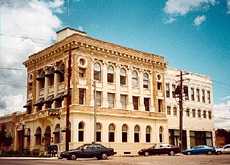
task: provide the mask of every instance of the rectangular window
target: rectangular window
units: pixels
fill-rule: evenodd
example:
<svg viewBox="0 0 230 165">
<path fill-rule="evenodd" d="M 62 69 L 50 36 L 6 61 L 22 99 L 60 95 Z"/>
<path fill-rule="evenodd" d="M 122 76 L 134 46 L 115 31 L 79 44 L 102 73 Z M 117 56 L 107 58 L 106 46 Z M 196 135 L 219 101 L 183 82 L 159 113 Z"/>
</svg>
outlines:
<svg viewBox="0 0 230 165">
<path fill-rule="evenodd" d="M 194 109 L 192 109 L 192 115 L 194 119 L 196 116 L 196 110 Z"/>
<path fill-rule="evenodd" d="M 114 77 L 112 73 L 108 73 L 107 76 L 107 82 L 112 83 L 114 82 Z"/>
<path fill-rule="evenodd" d="M 166 83 L 166 97 L 169 98 L 170 96 L 170 84 L 168 83 Z"/>
<path fill-rule="evenodd" d="M 150 111 L 150 98 L 144 98 L 144 101 L 145 111 Z"/>
<path fill-rule="evenodd" d="M 82 104 L 80 105 L 85 104 L 85 97 L 86 89 L 82 88 L 79 88 L 79 104 Z"/>
<path fill-rule="evenodd" d="M 101 132 L 96 132 L 96 140 L 97 142 L 101 142 Z"/>
<path fill-rule="evenodd" d="M 201 110 L 198 110 L 198 117 L 201 118 Z"/>
<path fill-rule="evenodd" d="M 205 103 L 205 90 L 203 88 L 202 93 L 202 102 Z"/>
<path fill-rule="evenodd" d="M 115 94 L 113 93 L 108 93 L 108 107 L 110 108 L 114 108 L 115 98 Z"/>
<path fill-rule="evenodd" d="M 94 80 L 102 81 L 101 80 L 101 71 L 98 71 L 94 70 Z"/>
<path fill-rule="evenodd" d="M 48 81 L 48 86 L 53 86 L 54 82 L 54 75 L 53 74 L 49 76 Z"/>
<path fill-rule="evenodd" d="M 208 111 L 208 116 L 210 120 L 212 117 L 211 111 Z"/>
<path fill-rule="evenodd" d="M 186 116 L 189 117 L 190 117 L 190 109 L 187 109 L 186 112 Z"/>
<path fill-rule="evenodd" d="M 85 77 L 86 69 L 83 68 L 79 68 L 79 76 L 80 78 L 84 78 Z"/>
<path fill-rule="evenodd" d="M 146 135 L 146 142 L 150 142 L 150 134 L 148 132 Z"/>
<path fill-rule="evenodd" d="M 115 135 L 114 132 L 109 132 L 109 142 L 114 142 L 115 139 L 114 138 Z"/>
<path fill-rule="evenodd" d="M 189 100 L 188 88 L 189 87 L 185 85 L 183 91 L 184 89 L 185 100 Z"/>
<path fill-rule="evenodd" d="M 96 91 L 96 106 L 101 106 L 101 102 L 102 98 L 101 100 L 102 95 L 102 92 L 100 91 Z"/>
<path fill-rule="evenodd" d="M 203 111 L 203 118 L 206 118 L 206 111 Z"/>
<path fill-rule="evenodd" d="M 177 108 L 175 106 L 173 109 L 173 115 L 176 116 L 177 116 Z"/>
<path fill-rule="evenodd" d="M 122 109 L 126 109 L 127 107 L 127 95 L 122 95 L 121 93 L 120 98 L 120 100 L 122 108 Z"/>
<path fill-rule="evenodd" d="M 127 142 L 127 132 L 122 132 L 122 142 Z"/>
<path fill-rule="evenodd" d="M 171 107 L 169 106 L 167 106 L 167 114 L 170 115 L 171 115 Z"/>
<path fill-rule="evenodd" d="M 83 142 L 84 140 L 84 131 L 78 131 L 78 138 L 79 142 Z"/>
<path fill-rule="evenodd" d="M 139 133 L 134 133 L 134 142 L 139 142 L 140 141 L 139 137 Z"/>
<path fill-rule="evenodd" d="M 198 89 L 196 89 L 197 101 L 200 102 L 200 90 Z"/>
<path fill-rule="evenodd" d="M 194 88 L 191 88 L 191 100 L 194 101 L 195 101 L 195 99 Z"/>
<path fill-rule="evenodd" d="M 209 105 L 211 102 L 211 96 L 210 91 L 207 91 L 207 92 L 208 97 L 207 95 L 208 99 L 207 97 L 208 101 Z"/>
<path fill-rule="evenodd" d="M 163 101 L 160 99 L 158 99 L 158 112 L 163 112 Z"/>
<path fill-rule="evenodd" d="M 122 85 L 126 85 L 126 76 L 124 76 L 120 75 L 120 83 L 121 87 Z"/>
<path fill-rule="evenodd" d="M 172 84 L 172 94 L 173 98 L 176 98 L 175 92 L 176 88 L 176 85 L 174 84 Z"/>
<path fill-rule="evenodd" d="M 162 90 L 162 83 L 161 82 L 157 82 L 157 88 L 158 90 Z"/>
<path fill-rule="evenodd" d="M 134 110 L 138 110 L 139 108 L 139 97 L 135 96 L 132 97 L 133 101 L 133 108 Z"/>
</svg>

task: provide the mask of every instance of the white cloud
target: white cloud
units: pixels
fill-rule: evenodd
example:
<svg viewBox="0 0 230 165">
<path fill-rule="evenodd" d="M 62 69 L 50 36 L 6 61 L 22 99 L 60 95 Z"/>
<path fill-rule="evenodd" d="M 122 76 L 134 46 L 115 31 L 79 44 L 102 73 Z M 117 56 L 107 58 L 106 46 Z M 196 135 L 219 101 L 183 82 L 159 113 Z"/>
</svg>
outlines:
<svg viewBox="0 0 230 165">
<path fill-rule="evenodd" d="M 230 0 L 227 0 L 227 6 L 228 10 L 227 13 L 230 14 Z"/>
<path fill-rule="evenodd" d="M 194 26 L 200 26 L 205 20 L 206 22 L 206 16 L 204 15 L 200 15 L 202 16 L 197 16 L 194 20 L 193 22 Z"/>
<path fill-rule="evenodd" d="M 170 17 L 164 21 L 165 24 L 169 24 L 175 22 L 176 20 L 176 18 L 172 17 Z"/>
<path fill-rule="evenodd" d="M 214 105 L 214 112 L 213 110 L 214 118 L 214 123 L 216 128 L 221 128 L 230 129 L 230 99 L 226 100 L 219 104 Z"/>
<path fill-rule="evenodd" d="M 60 12 L 64 4 L 64 0 L 43 1 L 36 0 L 30 1 L 32 0 L 7 0 L 9 1 L 0 0 L 0 13 L 1 17 L 0 40 L 0 67 L 6 67 L 23 68 L 22 63 L 27 59 L 29 55 L 46 47 L 49 46 L 56 37 L 56 30 L 61 27 L 61 22 L 59 18 L 55 15 L 56 12 Z M 3 111 L 9 113 L 16 110 L 22 110 L 22 104 L 25 104 L 24 96 L 26 92 L 25 84 L 26 76 L 26 71 L 17 71 L 1 70 L 0 79 L 0 114 L 3 114 Z"/>
</svg>

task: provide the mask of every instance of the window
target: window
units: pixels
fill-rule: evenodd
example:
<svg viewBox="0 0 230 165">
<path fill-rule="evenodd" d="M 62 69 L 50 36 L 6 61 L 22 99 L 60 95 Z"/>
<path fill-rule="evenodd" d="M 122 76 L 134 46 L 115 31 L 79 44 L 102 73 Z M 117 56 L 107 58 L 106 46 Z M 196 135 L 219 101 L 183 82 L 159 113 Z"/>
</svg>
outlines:
<svg viewBox="0 0 230 165">
<path fill-rule="evenodd" d="M 79 68 L 79 76 L 80 78 L 84 78 L 85 77 L 86 69 L 84 68 Z"/>
<path fill-rule="evenodd" d="M 194 119 L 196 116 L 196 110 L 194 109 L 192 109 L 192 115 Z"/>
<path fill-rule="evenodd" d="M 190 117 L 190 109 L 186 109 L 186 116 L 189 117 Z"/>
<path fill-rule="evenodd" d="M 143 76 L 143 88 L 148 89 L 149 87 L 149 75 L 146 73 L 144 73 Z"/>
<path fill-rule="evenodd" d="M 53 86 L 54 84 L 54 74 L 50 74 L 52 75 L 49 75 L 48 80 L 48 86 Z"/>
<path fill-rule="evenodd" d="M 196 89 L 197 99 L 198 102 L 200 102 L 200 90 L 198 89 Z"/>
<path fill-rule="evenodd" d="M 145 111 L 150 111 L 150 98 L 144 98 L 144 101 Z"/>
<path fill-rule="evenodd" d="M 163 101 L 160 99 L 158 99 L 158 112 L 163 112 Z"/>
<path fill-rule="evenodd" d="M 96 91 L 96 106 L 101 106 L 101 102 L 102 98 L 101 100 L 102 95 L 102 92 L 100 91 Z"/>
<path fill-rule="evenodd" d="M 159 140 L 161 144 L 163 141 L 163 128 L 164 127 L 160 126 L 159 131 Z"/>
<path fill-rule="evenodd" d="M 191 100 L 194 101 L 195 101 L 195 99 L 194 88 L 191 88 Z"/>
<path fill-rule="evenodd" d="M 175 94 L 176 86 L 175 84 L 172 84 L 172 95 L 174 99 L 176 96 Z"/>
<path fill-rule="evenodd" d="M 151 128 L 152 127 L 148 126 L 146 128 L 146 142 L 151 142 Z"/>
<path fill-rule="evenodd" d="M 59 108 L 62 107 L 62 99 L 57 99 L 55 102 L 55 108 Z"/>
<path fill-rule="evenodd" d="M 138 75 L 137 71 L 133 71 L 132 74 L 132 87 L 135 88 L 139 88 Z"/>
<path fill-rule="evenodd" d="M 201 118 L 201 110 L 198 110 L 198 117 Z"/>
<path fill-rule="evenodd" d="M 167 114 L 170 115 L 171 115 L 171 107 L 169 106 L 167 106 Z"/>
<path fill-rule="evenodd" d="M 212 117 L 211 111 L 208 111 L 208 118 L 211 119 Z"/>
<path fill-rule="evenodd" d="M 126 109 L 127 107 L 127 95 L 122 95 L 121 93 L 120 98 L 120 100 L 122 108 L 122 109 Z"/>
<path fill-rule="evenodd" d="M 205 103 L 205 90 L 203 88 L 202 93 L 202 102 Z"/>
<path fill-rule="evenodd" d="M 207 117 L 206 112 L 204 109 L 203 114 L 203 118 L 206 118 Z"/>
<path fill-rule="evenodd" d="M 170 96 L 170 84 L 168 83 L 166 83 L 166 97 L 169 98 Z"/>
<path fill-rule="evenodd" d="M 185 100 L 189 100 L 188 86 L 186 84 L 183 89 L 184 90 Z"/>
<path fill-rule="evenodd" d="M 108 138 L 109 142 L 114 142 L 115 140 L 115 125 L 114 124 L 110 124 L 109 127 L 109 137 L 108 135 L 109 139 Z"/>
<path fill-rule="evenodd" d="M 108 107 L 110 108 L 114 108 L 115 98 L 115 94 L 113 93 L 108 93 Z"/>
<path fill-rule="evenodd" d="M 161 82 L 157 82 L 157 88 L 158 90 L 162 90 L 162 83 Z"/>
<path fill-rule="evenodd" d="M 101 130 L 102 128 L 101 123 L 96 123 L 96 142 L 101 142 Z"/>
<path fill-rule="evenodd" d="M 79 88 L 79 104 L 82 104 L 80 105 L 85 104 L 85 97 L 86 89 L 82 88 Z"/>
<path fill-rule="evenodd" d="M 122 85 L 126 85 L 126 70 L 123 68 L 121 68 L 120 71 L 120 83 L 121 87 Z"/>
<path fill-rule="evenodd" d="M 132 97 L 133 101 L 133 108 L 134 110 L 138 110 L 139 108 L 139 97 L 135 96 Z"/>
<path fill-rule="evenodd" d="M 140 140 L 140 128 L 137 124 L 134 128 L 134 142 L 139 142 Z"/>
<path fill-rule="evenodd" d="M 41 145 L 41 136 L 42 134 L 41 129 L 39 126 L 36 130 L 35 137 L 35 144 L 37 145 Z"/>
<path fill-rule="evenodd" d="M 113 66 L 109 65 L 107 73 L 107 82 L 112 83 L 114 82 L 114 70 Z"/>
<path fill-rule="evenodd" d="M 99 63 L 95 63 L 94 66 L 94 80 L 102 81 L 101 80 L 101 65 Z"/>
<path fill-rule="evenodd" d="M 79 142 L 83 142 L 84 140 L 84 123 L 82 122 L 81 121 L 78 125 L 78 140 Z"/>
<path fill-rule="evenodd" d="M 210 91 L 207 91 L 207 96 L 208 102 L 210 105 L 211 101 L 211 96 Z"/>
<path fill-rule="evenodd" d="M 60 143 L 60 134 L 61 136 L 60 132 L 61 132 L 60 128 L 60 124 L 58 124 L 55 126 L 54 137 L 54 143 Z"/>
<path fill-rule="evenodd" d="M 127 124 L 123 124 L 122 127 L 122 142 L 127 142 L 128 140 L 128 128 Z"/>
<path fill-rule="evenodd" d="M 173 110 L 173 115 L 176 116 L 177 116 L 177 107 L 174 107 Z"/>
</svg>

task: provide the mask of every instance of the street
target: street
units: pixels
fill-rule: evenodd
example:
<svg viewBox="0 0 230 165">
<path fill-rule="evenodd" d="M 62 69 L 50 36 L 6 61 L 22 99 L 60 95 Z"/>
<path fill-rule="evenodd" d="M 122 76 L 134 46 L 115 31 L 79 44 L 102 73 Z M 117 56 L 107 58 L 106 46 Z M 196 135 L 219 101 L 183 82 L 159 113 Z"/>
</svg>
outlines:
<svg viewBox="0 0 230 165">
<path fill-rule="evenodd" d="M 46 159 L 22 159 L 21 158 L 15 159 L 17 158 L 11 159 L 4 159 L 0 160 L 0 164 L 3 165 L 29 165 L 27 164 L 34 165 L 44 165 L 48 164 L 53 165 L 76 165 L 74 164 L 81 165 L 111 165 L 115 164 L 124 165 L 174 165 L 230 165 L 230 155 L 199 155 L 187 156 L 183 155 L 173 156 L 168 156 L 164 155 L 166 156 L 160 156 L 138 157 L 111 157 L 107 160 L 85 159 L 79 159 L 74 161 L 70 160 L 66 160 Z"/>
</svg>

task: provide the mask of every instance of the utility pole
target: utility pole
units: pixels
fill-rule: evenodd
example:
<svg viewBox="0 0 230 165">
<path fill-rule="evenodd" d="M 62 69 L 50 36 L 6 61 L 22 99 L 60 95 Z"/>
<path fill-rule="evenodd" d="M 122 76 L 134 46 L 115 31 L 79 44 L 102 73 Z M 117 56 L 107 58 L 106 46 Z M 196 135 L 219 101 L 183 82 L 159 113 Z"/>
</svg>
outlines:
<svg viewBox="0 0 230 165">
<path fill-rule="evenodd" d="M 66 106 L 66 131 L 65 138 L 66 142 L 65 147 L 67 152 L 69 149 L 70 133 L 70 127 L 69 114 L 70 108 L 69 108 L 71 101 L 70 87 L 71 75 L 71 65 L 72 53 L 71 42 L 69 46 L 68 60 L 68 64 L 67 79 L 67 91 Z"/>
<path fill-rule="evenodd" d="M 94 79 L 93 83 L 94 93 L 94 143 L 96 143 L 96 82 Z"/>
<path fill-rule="evenodd" d="M 179 95 L 179 107 L 180 111 L 179 116 L 179 126 L 180 132 L 179 143 L 180 141 L 179 145 L 181 152 L 183 149 L 183 74 L 181 70 L 180 73 L 180 85 L 179 87 L 180 89 L 179 92 L 180 90 Z"/>
</svg>

